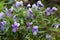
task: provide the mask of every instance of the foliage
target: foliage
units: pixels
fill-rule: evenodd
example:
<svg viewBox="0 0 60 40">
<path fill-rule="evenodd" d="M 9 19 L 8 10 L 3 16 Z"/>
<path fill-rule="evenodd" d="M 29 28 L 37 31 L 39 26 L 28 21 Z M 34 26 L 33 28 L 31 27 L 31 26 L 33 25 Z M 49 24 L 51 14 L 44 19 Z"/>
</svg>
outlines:
<svg viewBox="0 0 60 40">
<path fill-rule="evenodd" d="M 0 17 L 0 40 L 60 40 L 60 31 L 59 30 L 60 30 L 60 28 L 58 27 L 58 28 L 56 28 L 57 26 L 55 27 L 55 24 L 58 24 L 58 26 L 60 26 L 60 16 L 59 15 L 57 15 L 57 12 L 59 12 L 59 8 L 58 8 L 58 11 L 55 11 L 55 12 L 50 12 L 50 15 L 46 15 L 45 11 L 46 11 L 46 8 L 45 7 L 40 7 L 40 6 L 37 9 L 31 7 L 31 8 L 30 7 L 20 6 L 19 7 L 16 7 L 15 5 L 13 5 L 13 3 L 15 4 L 13 1 L 12 2 L 10 1 L 4 6 L 4 0 L 3 0 L 0 2 L 0 14 L 1 14 L 2 11 L 6 15 L 3 18 Z M 15 21 L 20 24 L 17 31 L 15 32 L 12 31 L 13 28 L 12 28 L 12 25 L 14 25 L 14 23 Z M 33 34 L 32 30 L 34 26 L 38 26 L 38 32 L 37 32 L 37 35 L 35 35 Z M 6 21 L 6 24 L 4 25 L 4 30 L 1 30 L 1 23 L 2 21 Z M 30 28 L 27 27 L 28 25 L 27 25 L 28 22 L 32 22 L 32 25 L 30 26 Z M 7 6 L 7 5 L 12 4 L 12 6 L 10 5 L 10 6 Z M 16 17 L 16 19 L 14 19 L 14 16 Z M 29 12 L 32 12 L 32 14 L 29 13 Z M 42 0 L 42 2 L 44 3 L 43 1 L 45 0 Z M 11 12 L 11 10 L 13 11 Z M 9 13 L 11 13 L 11 15 Z M 58 7 L 60 7 L 58 6 Z M 10 9 L 11 8 L 11 10 Z M 31 16 L 33 16 L 31 17 Z M 7 7 L 7 8 L 6 7 Z M 9 14 L 9 15 L 8 14 Z M 1 16 L 1 15 L 0 15 Z M 35 31 L 36 31 L 36 30 Z"/>
</svg>

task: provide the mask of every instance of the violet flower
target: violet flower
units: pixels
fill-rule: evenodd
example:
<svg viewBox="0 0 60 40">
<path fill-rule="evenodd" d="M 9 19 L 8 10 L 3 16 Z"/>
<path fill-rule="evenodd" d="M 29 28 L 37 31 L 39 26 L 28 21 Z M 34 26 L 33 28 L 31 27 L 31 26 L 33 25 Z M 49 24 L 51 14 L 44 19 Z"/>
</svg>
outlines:
<svg viewBox="0 0 60 40">
<path fill-rule="evenodd" d="M 39 6 L 44 7 L 44 6 L 41 1 L 37 1 L 37 6 Z"/>
<path fill-rule="evenodd" d="M 33 19 L 34 17 L 33 12 L 31 8 L 29 8 L 29 10 L 30 18 Z"/>
<path fill-rule="evenodd" d="M 1 26 L 0 30 L 4 31 L 5 28 L 3 27 L 5 26 Z"/>
<path fill-rule="evenodd" d="M 56 28 L 59 28 L 59 24 L 55 24 L 54 27 L 54 28 L 58 29 Z"/>
<path fill-rule="evenodd" d="M 6 14 L 7 16 L 11 16 L 13 11 L 13 5 L 9 10 L 8 12 L 8 10 L 5 6 Z"/>
<path fill-rule="evenodd" d="M 32 33 L 33 31 L 33 35 L 37 35 L 38 31 L 38 26 L 33 26 Z"/>
<path fill-rule="evenodd" d="M 20 25 L 20 24 L 16 22 L 15 21 L 13 25 L 12 23 L 12 32 L 16 32 L 18 29 Z"/>
<path fill-rule="evenodd" d="M 4 27 L 6 23 L 6 21 L 3 21 L 0 23 L 1 27 L 0 29 L 3 31 L 4 31 Z"/>
<path fill-rule="evenodd" d="M 33 13 L 32 15 L 31 13 L 30 18 L 33 19 L 34 17 Z"/>
<path fill-rule="evenodd" d="M 4 18 L 5 15 L 2 11 L 0 14 L 0 19 Z"/>
<path fill-rule="evenodd" d="M 35 3 L 34 5 L 33 3 L 32 8 L 37 9 L 38 7 Z"/>
<path fill-rule="evenodd" d="M 9 12 L 8 11 L 7 16 L 11 16 L 12 14 L 13 13 Z"/>
<path fill-rule="evenodd" d="M 9 9 L 9 13 L 8 11 L 7 16 L 11 16 L 13 11 L 13 6 Z"/>
<path fill-rule="evenodd" d="M 17 0 L 16 3 L 17 4 L 15 4 L 18 9 L 19 6 L 23 6 L 23 1 L 18 2 Z"/>
<path fill-rule="evenodd" d="M 46 33 L 46 37 L 45 35 L 46 39 L 51 40 L 52 39 L 51 35 L 47 34 Z"/>
<path fill-rule="evenodd" d="M 57 11 L 58 9 L 55 7 L 52 8 L 52 10 L 49 6 L 45 11 L 46 15 L 48 16 L 53 12 Z"/>
<path fill-rule="evenodd" d="M 32 22 L 28 22 L 27 25 L 28 30 L 33 23 Z"/>
<path fill-rule="evenodd" d="M 52 11 L 50 7 L 49 7 L 44 11 L 47 12 L 51 12 Z"/>
<path fill-rule="evenodd" d="M 11 13 L 13 10 L 13 6 L 9 9 Z"/>
<path fill-rule="evenodd" d="M 29 8 L 29 13 L 32 14 L 33 12 L 31 8 Z"/>
<path fill-rule="evenodd" d="M 46 15 L 49 16 L 50 15 L 52 11 L 50 7 L 48 7 L 45 11 Z"/>
<path fill-rule="evenodd" d="M 13 18 L 16 23 L 17 17 L 17 15 L 14 15 Z"/>
</svg>

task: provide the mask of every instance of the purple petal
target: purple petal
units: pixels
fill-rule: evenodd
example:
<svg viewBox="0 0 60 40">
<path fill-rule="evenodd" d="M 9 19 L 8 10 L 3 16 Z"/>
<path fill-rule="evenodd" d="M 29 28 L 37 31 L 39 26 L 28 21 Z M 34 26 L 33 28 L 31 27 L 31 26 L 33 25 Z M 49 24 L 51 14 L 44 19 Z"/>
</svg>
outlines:
<svg viewBox="0 0 60 40">
<path fill-rule="evenodd" d="M 34 26 L 32 30 L 32 32 L 38 32 L 38 26 Z"/>
<path fill-rule="evenodd" d="M 13 6 L 9 9 L 11 13 L 13 10 Z"/>
<path fill-rule="evenodd" d="M 0 14 L 0 19 L 4 17 L 5 15 L 2 11 Z"/>
<path fill-rule="evenodd" d="M 14 28 L 13 27 L 12 32 L 15 32 L 18 31 Z"/>
<path fill-rule="evenodd" d="M 1 26 L 1 30 L 4 31 L 4 26 Z"/>
<path fill-rule="evenodd" d="M 44 6 L 41 1 L 37 1 L 37 5 L 43 7 L 44 7 Z"/>
<path fill-rule="evenodd" d="M 37 32 L 33 32 L 33 35 L 36 36 L 37 34 Z"/>
</svg>

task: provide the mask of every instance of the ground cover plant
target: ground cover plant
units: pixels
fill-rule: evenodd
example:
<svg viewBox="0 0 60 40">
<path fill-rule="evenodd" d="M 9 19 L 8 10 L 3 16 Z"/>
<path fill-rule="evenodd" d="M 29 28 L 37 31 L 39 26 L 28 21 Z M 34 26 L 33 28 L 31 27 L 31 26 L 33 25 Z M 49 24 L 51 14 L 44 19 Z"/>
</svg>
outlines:
<svg viewBox="0 0 60 40">
<path fill-rule="evenodd" d="M 0 4 L 0 40 L 60 40 L 60 28 L 59 30 L 60 23 L 60 19 L 59 15 L 57 15 L 58 8 L 54 7 L 56 6 L 51 7 L 47 7 L 46 9 L 45 5 L 40 1 L 36 1 L 38 2 L 31 5 L 29 4 L 28 3 L 25 7 L 23 1 L 17 1 L 15 0 L 14 2 L 12 1 L 8 2 L 8 4 L 6 2 L 6 5 L 4 5 L 4 1 L 1 1 Z M 9 4 L 11 4 L 11 5 L 7 5 Z"/>
</svg>

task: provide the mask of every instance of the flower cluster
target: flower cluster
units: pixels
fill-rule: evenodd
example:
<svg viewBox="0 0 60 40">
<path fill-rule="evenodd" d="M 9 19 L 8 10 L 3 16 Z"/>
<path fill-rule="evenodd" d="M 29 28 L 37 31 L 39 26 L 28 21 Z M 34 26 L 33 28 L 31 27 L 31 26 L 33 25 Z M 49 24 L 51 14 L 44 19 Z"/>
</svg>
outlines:
<svg viewBox="0 0 60 40">
<path fill-rule="evenodd" d="M 56 7 L 51 7 L 53 8 L 48 7 L 45 11 L 45 12 L 47 16 L 51 15 L 51 12 L 54 12 L 58 10 Z"/>
<path fill-rule="evenodd" d="M 59 23 L 60 21 L 59 21 L 60 19 L 54 15 L 51 14 L 55 13 L 58 10 L 56 7 L 52 7 L 52 8 L 48 7 L 45 9 L 43 3 L 41 1 L 37 1 L 37 3 L 32 5 L 31 4 L 27 4 L 26 6 L 23 4 L 23 1 L 17 1 L 17 0 L 15 0 L 15 3 L 10 8 L 7 8 L 5 7 L 5 9 L 4 12 L 0 12 L 0 30 L 2 30 L 4 32 L 5 30 L 10 31 L 5 33 L 7 33 L 11 32 L 11 34 L 16 33 L 18 36 L 20 38 L 18 34 L 20 33 L 20 34 L 23 34 L 24 39 L 27 38 L 27 39 L 30 38 L 31 35 L 30 34 L 32 34 L 34 37 L 38 37 L 38 39 L 37 40 L 39 39 L 40 40 L 40 37 L 42 38 L 43 35 L 46 39 L 51 40 L 52 37 L 52 35 L 49 35 L 49 33 L 52 34 L 53 31 L 57 30 L 59 28 L 60 24 Z M 9 27 L 8 29 L 6 27 L 8 25 L 8 27 Z M 12 29 L 12 33 L 10 29 Z M 27 28 L 28 30 L 26 30 Z M 41 37 L 40 35 L 42 35 Z M 28 39 L 31 40 L 31 39 Z M 50 21 L 48 22 L 48 21 Z M 53 26 L 55 26 L 53 27 Z M 9 29 L 9 28 L 11 28 Z M 46 33 L 48 33 L 46 34 Z M 53 33 L 53 34 L 55 34 Z M 24 6 L 23 5 L 24 5 Z M 51 15 L 51 16 L 50 16 Z M 46 16 L 47 16 L 47 17 Z M 5 25 L 6 25 L 6 26 Z M 53 28 L 53 29 L 52 28 Z M 8 30 L 9 29 L 9 30 Z M 52 30 L 51 29 L 52 29 Z M 18 32 L 17 31 L 18 31 Z M 26 37 L 25 37 L 26 36 Z M 39 37 L 38 37 L 39 36 Z M 28 37 L 28 38 L 27 38 Z M 34 39 L 33 40 L 34 40 Z"/>
</svg>

